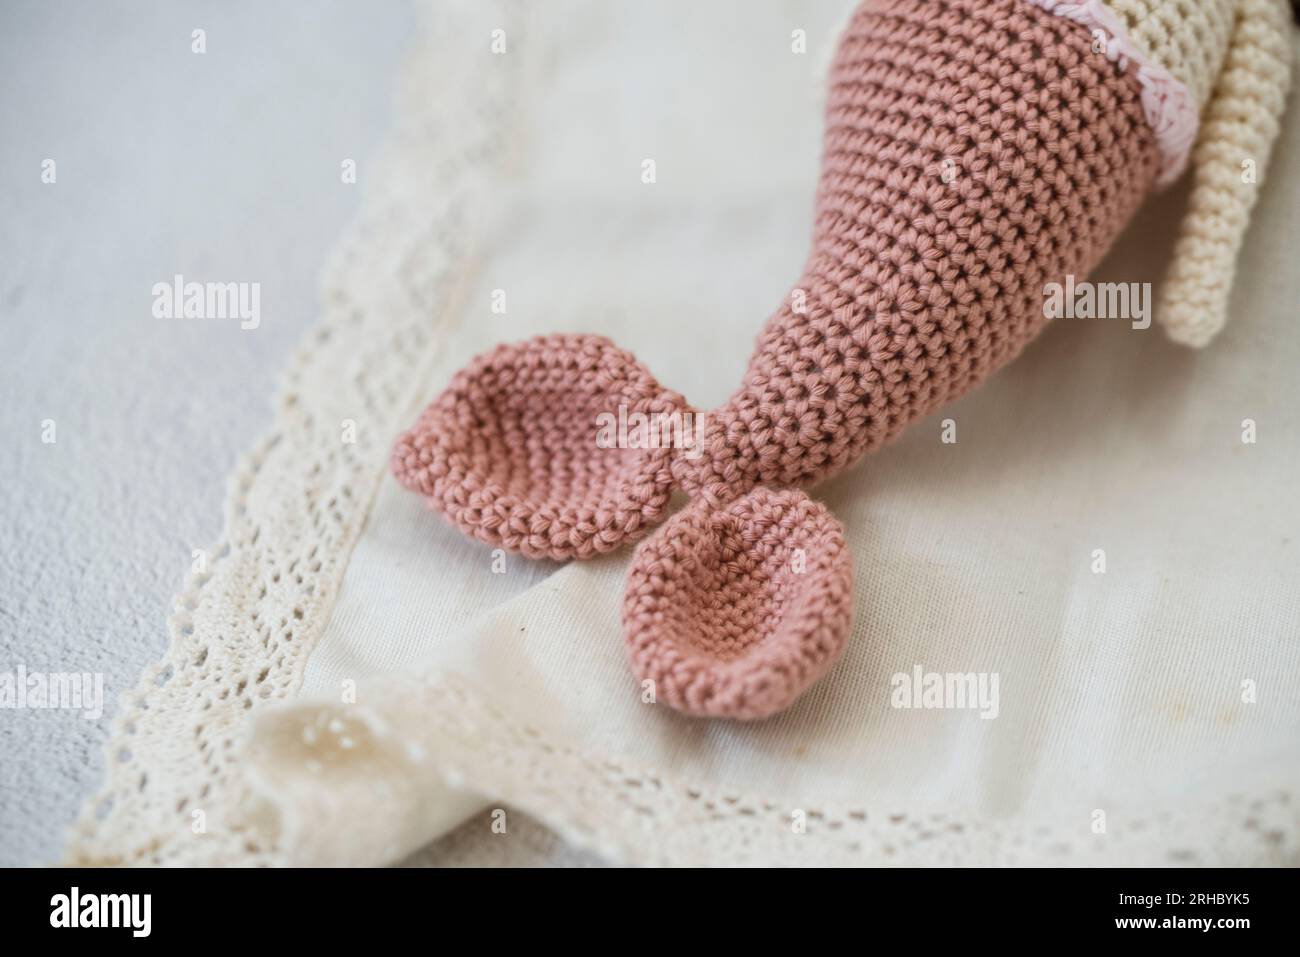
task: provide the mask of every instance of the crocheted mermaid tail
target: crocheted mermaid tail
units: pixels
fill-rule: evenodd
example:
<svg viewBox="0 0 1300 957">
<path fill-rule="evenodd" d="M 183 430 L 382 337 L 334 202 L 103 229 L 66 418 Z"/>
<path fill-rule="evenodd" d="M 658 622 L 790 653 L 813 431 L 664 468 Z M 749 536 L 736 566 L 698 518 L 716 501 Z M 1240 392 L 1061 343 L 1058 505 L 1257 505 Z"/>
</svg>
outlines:
<svg viewBox="0 0 1300 957">
<path fill-rule="evenodd" d="M 970 390 L 1019 353 L 1044 326 L 1044 286 L 1072 275 L 1081 280 L 1096 266 L 1150 190 L 1161 160 L 1144 113 L 1140 85 L 1092 48 L 1092 35 L 1082 25 L 1018 0 L 907 0 L 862 5 L 845 32 L 831 75 L 813 251 L 800 282 L 761 334 L 742 389 L 709 418 L 706 442 L 715 454 L 674 464 L 682 487 L 742 490 L 756 484 L 803 485 L 834 474 L 899 433 L 907 424 Z"/>
<path fill-rule="evenodd" d="M 662 388 L 634 357 L 596 336 L 554 336 L 496 349 L 460 373 L 393 450 L 394 474 L 464 531 L 484 541 L 537 557 L 582 558 L 639 537 L 663 518 L 672 488 L 681 487 L 694 501 L 638 546 L 628 578 L 622 622 L 633 668 L 664 702 L 688 714 L 753 719 L 780 712 L 833 664 L 847 640 L 853 603 L 849 557 L 838 521 L 799 489 L 848 467 L 913 421 L 976 386 L 1017 355 L 1044 326 L 1044 287 L 1090 273 L 1171 161 L 1167 145 L 1187 138 L 1156 135 L 1149 79 L 1090 30 L 1092 3 L 1063 4 L 1045 0 L 896 0 L 864 3 L 845 31 L 832 72 L 813 248 L 799 283 L 762 331 L 741 387 L 723 407 L 705 415 L 702 447 L 665 447 L 662 424 L 695 413 L 680 396 Z M 600 442 L 601 417 L 629 421 L 663 415 L 654 441 Z"/>
<path fill-rule="evenodd" d="M 742 387 L 725 406 L 707 415 L 703 456 L 674 458 L 673 476 L 697 501 L 638 548 L 630 574 L 623 622 L 635 670 L 655 682 L 662 700 L 695 715 L 759 718 L 786 707 L 838 657 L 849 622 L 849 570 L 837 524 L 814 504 L 765 489 L 807 485 L 838 472 L 921 417 L 980 383 L 1014 356 L 1044 327 L 1044 284 L 1091 271 L 1148 193 L 1161 161 L 1136 85 L 1091 48 L 1092 35 L 1077 24 L 1018 2 L 917 2 L 861 7 L 844 36 L 832 75 L 814 247 L 800 283 L 761 334 Z"/>
</svg>

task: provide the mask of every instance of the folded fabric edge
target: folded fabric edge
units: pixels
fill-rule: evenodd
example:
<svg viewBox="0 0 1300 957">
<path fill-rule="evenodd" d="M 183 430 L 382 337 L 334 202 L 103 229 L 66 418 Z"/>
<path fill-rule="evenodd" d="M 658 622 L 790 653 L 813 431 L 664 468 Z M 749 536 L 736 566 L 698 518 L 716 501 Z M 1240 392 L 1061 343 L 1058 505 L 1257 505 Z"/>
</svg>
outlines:
<svg viewBox="0 0 1300 957">
<path fill-rule="evenodd" d="M 263 713 L 255 723 L 248 751 L 268 822 L 291 822 L 290 863 L 396 863 L 491 802 L 536 816 L 572 846 L 618 864 L 648 866 L 814 865 L 933 866 L 1067 865 L 1072 866 L 1276 866 L 1296 863 L 1300 810 L 1290 799 L 1298 784 L 1296 754 L 1265 764 L 1248 784 L 1237 779 L 1234 793 L 1201 794 L 1176 806 L 1110 804 L 1108 833 L 1096 834 L 1057 808 L 1028 808 L 1020 816 L 994 818 L 965 808 L 918 804 L 895 808 L 803 803 L 733 792 L 567 745 L 556 729 L 521 720 L 464 676 L 439 669 L 420 676 L 388 676 L 367 686 L 365 707 L 305 698 Z"/>
</svg>

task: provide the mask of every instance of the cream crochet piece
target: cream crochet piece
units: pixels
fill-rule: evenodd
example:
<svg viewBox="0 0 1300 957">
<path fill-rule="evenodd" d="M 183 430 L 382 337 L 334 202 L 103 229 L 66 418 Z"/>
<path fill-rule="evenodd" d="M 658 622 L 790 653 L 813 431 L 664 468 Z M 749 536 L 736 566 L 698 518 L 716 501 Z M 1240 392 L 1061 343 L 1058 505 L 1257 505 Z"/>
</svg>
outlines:
<svg viewBox="0 0 1300 957">
<path fill-rule="evenodd" d="M 1104 5 L 1120 17 L 1140 62 L 1157 65 L 1184 85 L 1199 110 L 1200 127 L 1191 160 L 1193 182 L 1189 204 L 1155 317 L 1172 340 L 1194 347 L 1205 346 L 1225 324 L 1236 260 L 1279 127 L 1279 122 L 1291 78 L 1291 16 L 1286 0 L 1110 0 Z"/>
</svg>

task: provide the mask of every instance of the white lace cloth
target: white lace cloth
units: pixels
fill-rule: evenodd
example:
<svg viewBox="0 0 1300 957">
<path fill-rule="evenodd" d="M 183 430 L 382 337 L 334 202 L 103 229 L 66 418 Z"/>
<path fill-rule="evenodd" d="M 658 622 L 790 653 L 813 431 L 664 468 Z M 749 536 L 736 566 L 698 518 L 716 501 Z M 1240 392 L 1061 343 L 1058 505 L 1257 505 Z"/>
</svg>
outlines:
<svg viewBox="0 0 1300 957">
<path fill-rule="evenodd" d="M 114 747 L 125 752 L 69 846 L 74 862 L 369 863 L 397 862 L 477 809 L 504 803 L 534 815 L 573 844 L 630 863 L 1295 863 L 1300 845 L 1300 608 L 1296 600 L 1300 515 L 1289 483 L 1300 465 L 1300 439 L 1290 423 L 1300 345 L 1290 326 L 1300 275 L 1283 254 L 1296 177 L 1274 176 L 1247 248 L 1236 323 L 1210 353 L 1194 358 L 1121 320 L 1063 320 L 994 382 L 818 491 L 845 524 L 856 559 L 856 627 L 844 660 L 787 714 L 756 725 L 697 722 L 644 702 L 624 663 L 617 616 L 628 552 L 562 568 L 506 557 L 462 539 L 386 475 L 387 444 L 467 357 L 489 344 L 545 331 L 597 330 L 635 352 L 664 383 L 707 408 L 739 382 L 754 334 L 796 276 L 807 245 L 819 147 L 821 76 L 848 7 L 580 4 L 527 8 L 441 3 L 412 59 L 399 123 L 359 222 L 332 268 L 323 327 L 292 367 L 277 428 L 235 479 L 222 560 L 180 598 L 170 655 L 128 700 Z M 999 714 L 891 708 L 891 676 L 923 670 L 997 674 Z M 1149 209 L 1102 271 L 1107 280 L 1146 281 L 1162 273 L 1180 196 Z M 1300 162 L 1294 124 L 1284 135 L 1278 167 Z M 957 443 L 940 442 L 942 418 L 956 422 Z M 791 52 L 793 30 L 806 30 L 808 54 Z M 1245 418 L 1257 422 L 1258 442 L 1240 442 Z M 492 30 L 505 30 L 506 54 L 491 53 Z M 339 441 L 344 420 L 355 422 L 355 444 Z M 644 160 L 655 160 L 656 183 L 642 182 Z M 492 312 L 494 290 L 505 291 L 506 313 Z"/>
</svg>

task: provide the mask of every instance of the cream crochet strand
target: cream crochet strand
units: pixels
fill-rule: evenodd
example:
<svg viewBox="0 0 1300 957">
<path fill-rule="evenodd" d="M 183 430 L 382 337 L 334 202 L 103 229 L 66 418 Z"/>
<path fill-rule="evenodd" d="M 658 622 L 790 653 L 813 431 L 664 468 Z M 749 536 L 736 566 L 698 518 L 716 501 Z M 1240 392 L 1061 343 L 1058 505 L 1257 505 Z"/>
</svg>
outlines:
<svg viewBox="0 0 1300 957">
<path fill-rule="evenodd" d="M 1222 72 L 1212 94 L 1193 156 L 1193 189 L 1155 318 L 1173 341 L 1193 347 L 1205 346 L 1225 324 L 1236 261 L 1279 128 L 1279 123 L 1291 77 L 1290 13 L 1284 0 L 1239 0 L 1231 39 Z"/>
</svg>

